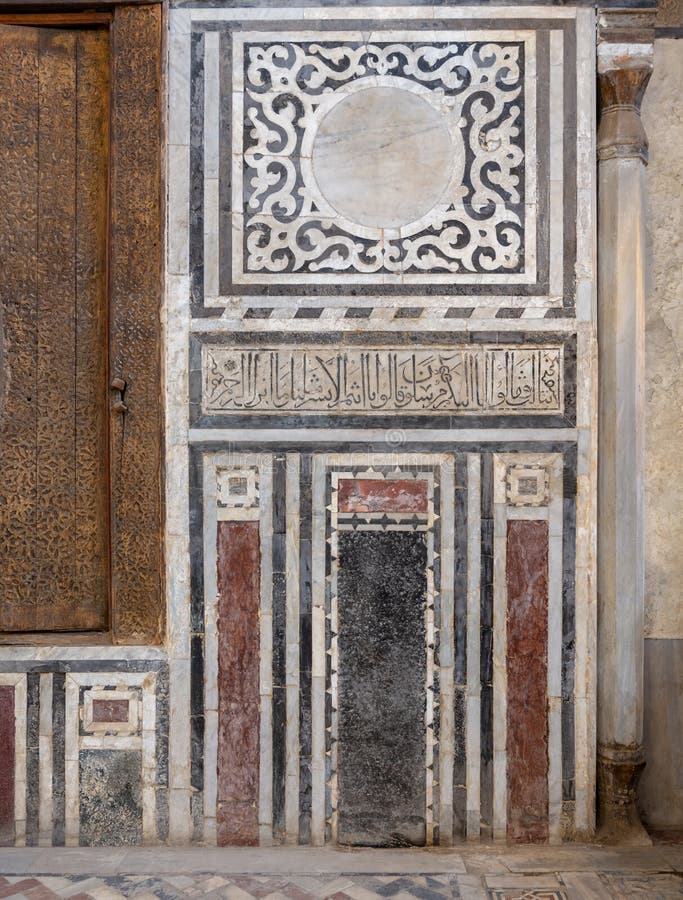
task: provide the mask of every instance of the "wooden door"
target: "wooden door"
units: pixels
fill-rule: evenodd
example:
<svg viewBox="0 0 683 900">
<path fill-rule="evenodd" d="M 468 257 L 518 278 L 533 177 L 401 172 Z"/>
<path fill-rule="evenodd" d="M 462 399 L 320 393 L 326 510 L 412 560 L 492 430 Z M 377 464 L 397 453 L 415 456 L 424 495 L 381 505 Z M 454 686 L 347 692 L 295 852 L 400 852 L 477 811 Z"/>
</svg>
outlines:
<svg viewBox="0 0 683 900">
<path fill-rule="evenodd" d="M 0 631 L 10 632 L 106 630 L 109 626 L 109 540 L 108 401 L 107 206 L 109 155 L 109 34 L 106 28 L 58 28 L 0 25 L 0 408 Z"/>
</svg>

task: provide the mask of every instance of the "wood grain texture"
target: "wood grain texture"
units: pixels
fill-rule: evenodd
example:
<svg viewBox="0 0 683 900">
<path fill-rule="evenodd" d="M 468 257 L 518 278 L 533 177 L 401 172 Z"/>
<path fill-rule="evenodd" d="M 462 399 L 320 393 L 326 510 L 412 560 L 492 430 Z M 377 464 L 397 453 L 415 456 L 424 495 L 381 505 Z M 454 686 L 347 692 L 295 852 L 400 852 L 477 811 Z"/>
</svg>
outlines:
<svg viewBox="0 0 683 900">
<path fill-rule="evenodd" d="M 217 540 L 218 578 L 218 681 L 219 700 L 217 829 L 219 845 L 258 845 L 259 737 L 259 665 L 260 547 L 258 522 L 219 522 Z"/>
<path fill-rule="evenodd" d="M 161 229 L 161 6 L 116 6 L 111 33 L 113 61 L 112 98 L 112 157 L 110 231 L 110 376 L 121 376 L 127 383 L 125 397 L 128 413 L 112 417 L 110 448 L 112 475 L 112 613 L 114 640 L 120 643 L 158 643 L 162 638 L 164 623 L 161 544 L 162 527 L 161 504 L 161 398 L 160 319 L 162 254 Z"/>
<path fill-rule="evenodd" d="M 36 478 L 35 377 L 37 282 L 36 275 L 37 238 L 38 125 L 38 30 L 3 26 L 0 30 L 3 63 L 0 67 L 0 121 L 5 123 L 0 132 L 0 293 L 0 466 L 0 590 L 3 601 L 0 607 L 0 628 L 11 631 L 20 630 L 33 622 L 35 535 L 37 512 Z"/>
<path fill-rule="evenodd" d="M 0 628 L 7 631 L 100 630 L 108 624 L 106 422 L 103 354 L 106 283 L 106 198 L 107 164 L 106 132 L 95 126 L 107 120 L 107 31 L 96 29 L 84 31 L 0 26 L 0 39 L 12 62 L 2 73 L 3 116 L 13 125 L 0 136 L 1 176 L 0 264 L 9 274 L 2 287 L 3 402 L 1 411 L 0 452 L 3 521 L 0 549 L 3 605 L 0 609 Z"/>
<path fill-rule="evenodd" d="M 508 606 L 507 631 L 507 780 L 508 788 L 507 839 L 514 842 L 539 842 L 548 840 L 548 728 L 547 705 L 548 589 L 548 521 L 510 520 L 507 524 L 507 546 L 506 567 Z"/>
</svg>

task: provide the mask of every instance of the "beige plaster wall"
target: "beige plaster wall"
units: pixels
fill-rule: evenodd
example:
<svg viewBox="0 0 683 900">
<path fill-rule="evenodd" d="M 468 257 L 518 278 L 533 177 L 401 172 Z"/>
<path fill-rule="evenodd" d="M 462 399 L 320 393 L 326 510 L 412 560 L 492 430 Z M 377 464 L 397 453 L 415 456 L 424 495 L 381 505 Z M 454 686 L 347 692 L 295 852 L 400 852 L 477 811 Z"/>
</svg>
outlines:
<svg viewBox="0 0 683 900">
<path fill-rule="evenodd" d="M 650 828 L 683 829 L 683 40 L 661 39 L 656 40 L 654 73 L 643 103 L 643 118 L 650 142 L 648 231 L 652 264 L 652 278 L 646 314 L 646 417 L 645 508 L 646 533 L 644 742 L 647 762 L 639 793 L 642 815 Z"/>
<path fill-rule="evenodd" d="M 643 103 L 643 118 L 650 142 L 650 162 L 648 172 L 649 204 L 649 232 L 652 266 L 652 282 L 646 313 L 646 407 L 647 413 L 645 483 L 646 505 L 646 602 L 645 635 L 654 638 L 683 638 L 683 44 L 683 40 L 658 39 L 656 43 L 654 72 Z"/>
</svg>

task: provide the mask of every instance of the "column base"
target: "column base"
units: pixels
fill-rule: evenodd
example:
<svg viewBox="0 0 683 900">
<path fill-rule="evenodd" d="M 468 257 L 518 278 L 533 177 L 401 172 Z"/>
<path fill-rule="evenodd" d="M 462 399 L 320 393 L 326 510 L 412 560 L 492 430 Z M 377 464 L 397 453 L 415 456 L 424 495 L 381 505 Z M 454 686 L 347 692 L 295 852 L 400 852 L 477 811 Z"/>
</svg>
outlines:
<svg viewBox="0 0 683 900">
<path fill-rule="evenodd" d="M 643 749 L 639 746 L 633 747 L 621 745 L 599 745 L 597 767 L 598 799 L 598 824 L 597 839 L 603 842 L 631 846 L 651 846 L 652 842 L 640 819 L 636 804 L 636 787 L 645 765 Z"/>
</svg>

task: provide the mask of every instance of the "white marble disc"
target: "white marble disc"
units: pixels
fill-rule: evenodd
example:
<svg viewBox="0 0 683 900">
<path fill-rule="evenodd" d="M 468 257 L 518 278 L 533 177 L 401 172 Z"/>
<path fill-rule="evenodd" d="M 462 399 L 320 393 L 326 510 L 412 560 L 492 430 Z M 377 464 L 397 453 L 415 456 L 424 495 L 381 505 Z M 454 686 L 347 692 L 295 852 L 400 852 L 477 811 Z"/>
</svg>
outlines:
<svg viewBox="0 0 683 900">
<path fill-rule="evenodd" d="M 439 202 L 450 183 L 454 161 L 454 151 L 447 124 L 437 110 L 426 100 L 412 92 L 394 87 L 370 87 L 347 97 L 334 106 L 322 121 L 313 143 L 312 158 L 313 173 L 323 196 L 339 214 L 360 225 L 385 228 L 396 228 L 417 220 L 427 213 Z"/>
</svg>

